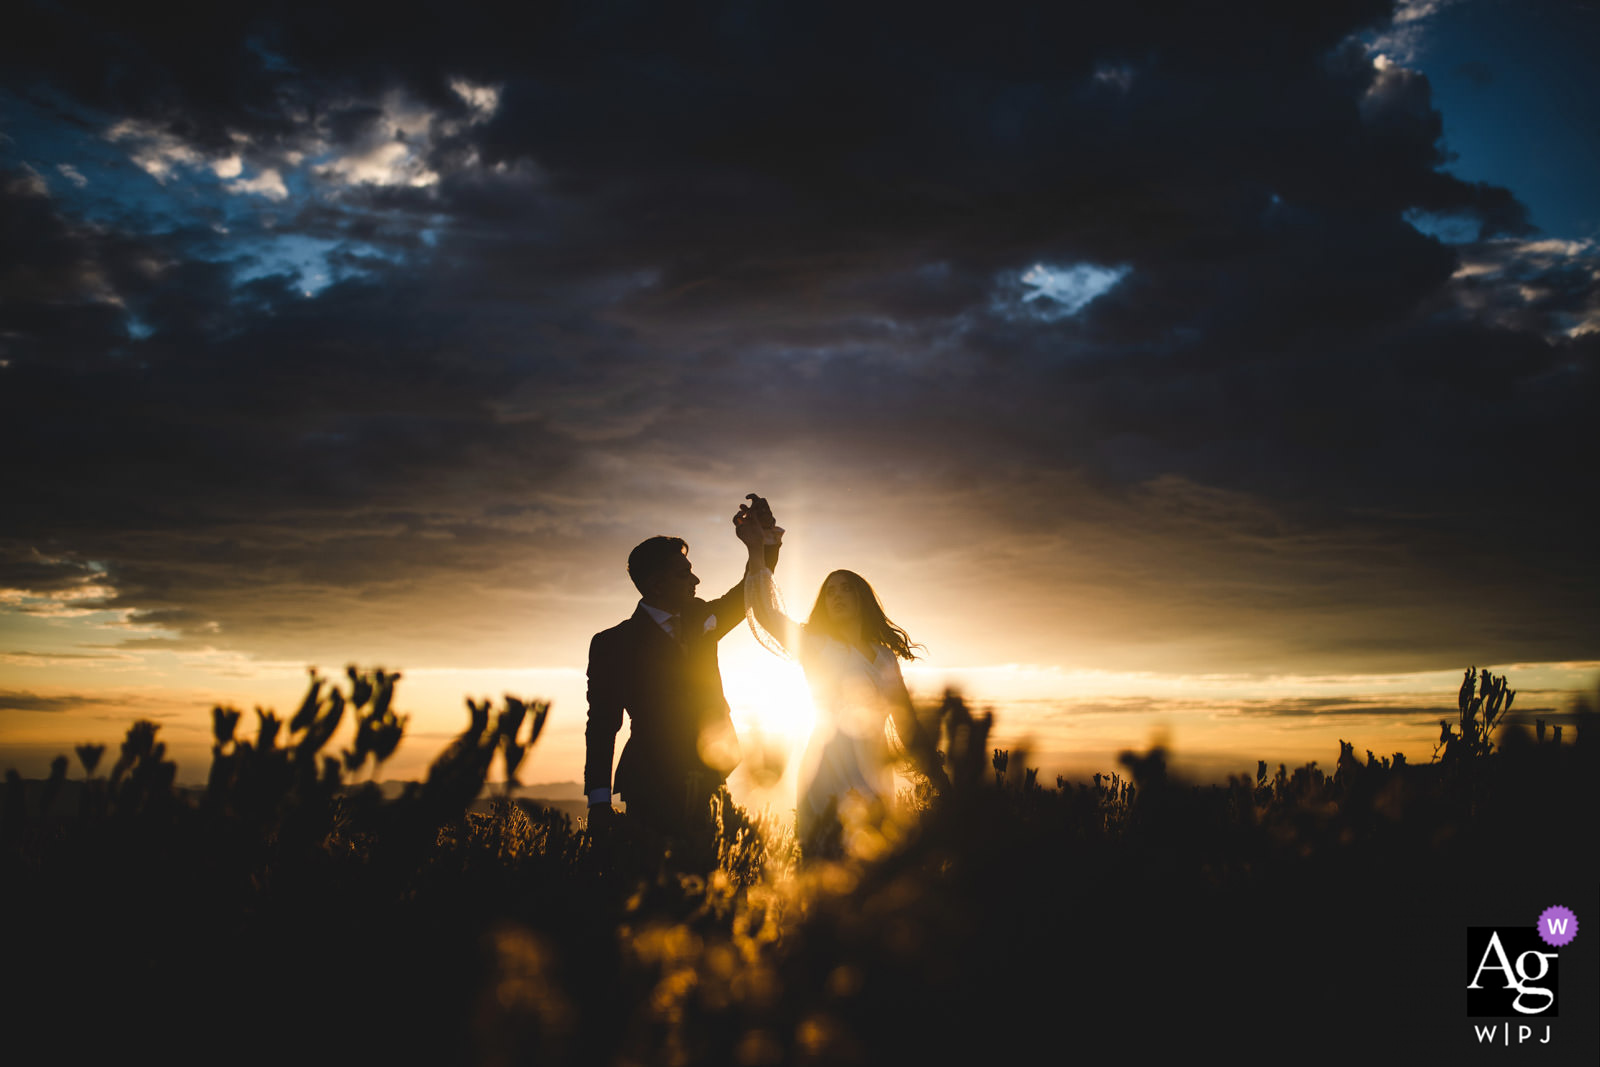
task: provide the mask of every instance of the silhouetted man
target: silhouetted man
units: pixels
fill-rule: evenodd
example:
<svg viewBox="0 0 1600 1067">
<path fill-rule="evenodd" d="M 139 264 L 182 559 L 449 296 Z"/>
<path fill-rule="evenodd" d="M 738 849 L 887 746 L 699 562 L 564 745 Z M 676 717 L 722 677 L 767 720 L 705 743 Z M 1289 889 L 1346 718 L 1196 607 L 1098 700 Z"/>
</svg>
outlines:
<svg viewBox="0 0 1600 1067">
<path fill-rule="evenodd" d="M 717 655 L 717 643 L 745 618 L 744 578 L 713 602 L 702 601 L 693 595 L 698 582 L 681 538 L 657 536 L 640 543 L 628 557 L 628 573 L 642 596 L 632 617 L 594 636 L 589 652 L 585 782 L 593 828 L 610 818 L 613 787 L 611 771 L 616 736 L 625 710 L 631 719 L 631 736 L 616 767 L 615 791 L 627 804 L 629 816 L 662 833 L 680 836 L 706 814 L 708 802 L 739 760 L 739 746 L 723 691 Z M 752 513 L 769 530 L 766 558 L 769 568 L 776 565 L 781 535 L 764 500 L 757 498 Z"/>
</svg>

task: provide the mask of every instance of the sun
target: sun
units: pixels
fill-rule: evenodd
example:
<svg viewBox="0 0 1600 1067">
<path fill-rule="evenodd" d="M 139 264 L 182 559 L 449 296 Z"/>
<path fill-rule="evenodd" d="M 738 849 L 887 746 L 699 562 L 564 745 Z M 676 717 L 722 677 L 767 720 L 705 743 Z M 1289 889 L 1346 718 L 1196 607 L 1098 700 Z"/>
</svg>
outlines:
<svg viewBox="0 0 1600 1067">
<path fill-rule="evenodd" d="M 813 726 L 814 712 L 804 676 L 796 663 L 782 659 L 762 648 L 746 630 L 732 634 L 722 642 L 719 653 L 724 692 L 729 704 L 736 728 L 743 736 L 749 729 L 773 741 L 782 741 L 792 750 L 803 748 Z"/>
</svg>

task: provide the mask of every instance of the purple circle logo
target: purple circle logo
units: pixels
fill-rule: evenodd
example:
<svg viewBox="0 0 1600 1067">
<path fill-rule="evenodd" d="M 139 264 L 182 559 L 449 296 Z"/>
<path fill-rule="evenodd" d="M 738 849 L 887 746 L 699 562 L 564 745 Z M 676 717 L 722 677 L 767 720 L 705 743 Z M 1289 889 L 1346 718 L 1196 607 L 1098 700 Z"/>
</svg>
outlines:
<svg viewBox="0 0 1600 1067">
<path fill-rule="evenodd" d="M 1537 923 L 1537 929 L 1540 937 L 1547 944 L 1553 947 L 1561 947 L 1571 942 L 1578 931 L 1578 921 L 1573 911 L 1565 906 L 1554 905 L 1542 911 Z"/>
</svg>

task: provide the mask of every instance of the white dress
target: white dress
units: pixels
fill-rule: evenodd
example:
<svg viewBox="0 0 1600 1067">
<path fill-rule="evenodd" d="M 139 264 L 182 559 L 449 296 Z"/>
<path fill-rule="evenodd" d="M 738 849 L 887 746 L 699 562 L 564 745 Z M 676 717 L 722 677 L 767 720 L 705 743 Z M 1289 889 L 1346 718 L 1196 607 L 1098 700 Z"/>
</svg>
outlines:
<svg viewBox="0 0 1600 1067">
<path fill-rule="evenodd" d="M 885 647 L 876 646 L 872 660 L 854 647 L 785 617 L 770 569 L 751 572 L 747 579 L 746 602 L 755 636 L 771 651 L 798 659 L 806 677 L 815 711 L 815 724 L 799 767 L 796 832 L 805 851 L 826 851 L 829 834 L 837 831 L 840 815 L 853 803 L 890 805 L 894 796 L 892 758 L 884 727 L 896 703 L 904 699 L 905 688 L 897 657 Z"/>
</svg>

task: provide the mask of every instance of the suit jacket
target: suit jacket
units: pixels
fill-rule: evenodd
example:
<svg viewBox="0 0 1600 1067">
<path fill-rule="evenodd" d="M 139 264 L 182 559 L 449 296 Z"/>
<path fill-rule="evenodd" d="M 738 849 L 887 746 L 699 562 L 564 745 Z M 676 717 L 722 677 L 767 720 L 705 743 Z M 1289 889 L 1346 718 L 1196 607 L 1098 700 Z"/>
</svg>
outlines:
<svg viewBox="0 0 1600 1067">
<path fill-rule="evenodd" d="M 717 654 L 717 642 L 745 619 L 744 581 L 710 603 L 696 598 L 683 616 L 689 634 L 683 644 L 667 634 L 640 605 L 631 618 L 593 637 L 588 662 L 588 710 L 584 791 L 610 786 L 631 804 L 680 803 L 693 776 L 697 776 L 708 796 L 739 761 L 738 744 L 723 690 Z M 617 765 L 614 786 L 611 773 L 616 737 L 625 710 L 631 719 L 631 736 Z M 775 562 L 776 547 L 767 549 L 769 565 Z"/>
</svg>

